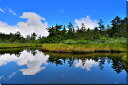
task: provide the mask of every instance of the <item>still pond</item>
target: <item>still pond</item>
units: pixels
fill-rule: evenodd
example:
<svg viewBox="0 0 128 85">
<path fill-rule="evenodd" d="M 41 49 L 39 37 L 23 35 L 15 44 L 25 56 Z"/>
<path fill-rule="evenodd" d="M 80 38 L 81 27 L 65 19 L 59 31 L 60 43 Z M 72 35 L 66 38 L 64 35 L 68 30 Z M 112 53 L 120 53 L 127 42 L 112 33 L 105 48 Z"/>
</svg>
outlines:
<svg viewBox="0 0 128 85">
<path fill-rule="evenodd" d="M 43 51 L 35 49 L 21 49 L 23 50 L 14 51 L 10 51 L 0 52 L 0 84 L 127 84 L 128 82 L 128 64 L 123 58 L 123 56 L 126 56 L 125 53 L 101 53 L 81 54 L 77 54 L 55 53 L 43 52 Z"/>
</svg>

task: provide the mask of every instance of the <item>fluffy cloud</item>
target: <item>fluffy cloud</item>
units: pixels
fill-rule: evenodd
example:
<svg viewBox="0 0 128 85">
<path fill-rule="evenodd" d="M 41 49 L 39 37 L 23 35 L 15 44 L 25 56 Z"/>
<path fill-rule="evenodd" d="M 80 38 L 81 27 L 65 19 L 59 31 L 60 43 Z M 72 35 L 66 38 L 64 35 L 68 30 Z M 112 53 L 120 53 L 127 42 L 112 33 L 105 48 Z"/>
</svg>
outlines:
<svg viewBox="0 0 128 85">
<path fill-rule="evenodd" d="M 83 22 L 87 30 L 88 28 L 93 29 L 97 26 L 97 21 L 93 20 L 90 19 L 90 16 L 87 16 L 87 17 L 79 19 L 75 19 L 75 21 L 76 25 L 80 27 L 81 29 L 81 25 Z"/>
<path fill-rule="evenodd" d="M 42 16 L 35 14 L 37 13 L 29 12 L 24 12 L 22 16 L 21 17 L 21 18 L 25 18 L 39 22 L 37 21 L 41 20 L 45 20 L 45 18 L 41 17 Z"/>
<path fill-rule="evenodd" d="M 89 59 L 91 60 L 86 60 L 84 63 L 82 60 L 78 60 L 78 61 L 75 65 L 75 67 L 78 67 L 76 68 L 81 67 L 82 69 L 86 69 L 87 71 L 91 71 L 92 66 L 93 67 L 97 67 L 98 66 L 98 62 L 93 61 L 95 60 Z"/>
<path fill-rule="evenodd" d="M 28 34 L 32 34 L 34 32 L 38 35 L 36 36 L 41 36 L 39 35 L 44 36 L 48 36 L 49 33 L 48 32 L 46 28 L 48 27 L 48 23 L 46 21 L 45 23 L 45 18 L 44 18 L 37 14 L 33 12 L 24 12 L 22 16 L 20 16 L 20 18 L 24 18 L 28 20 L 25 22 L 18 22 L 18 24 L 14 26 L 8 25 L 7 23 L 3 22 L 0 21 L 0 32 L 8 34 L 11 33 L 16 33 L 18 30 L 25 38 Z M 43 19 L 44 22 L 42 22 Z"/>
<path fill-rule="evenodd" d="M 5 22 L 0 21 L 0 32 L 8 34 L 11 33 L 16 33 L 16 32 L 20 30 L 16 28 L 18 27 L 16 26 L 11 26 L 9 25 Z"/>
</svg>

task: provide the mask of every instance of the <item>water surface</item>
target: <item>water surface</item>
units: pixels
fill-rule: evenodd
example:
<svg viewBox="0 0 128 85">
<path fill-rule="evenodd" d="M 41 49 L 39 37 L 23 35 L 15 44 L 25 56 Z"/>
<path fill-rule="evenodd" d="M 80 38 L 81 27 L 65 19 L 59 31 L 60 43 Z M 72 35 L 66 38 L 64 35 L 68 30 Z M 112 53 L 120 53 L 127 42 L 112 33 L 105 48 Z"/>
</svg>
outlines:
<svg viewBox="0 0 128 85">
<path fill-rule="evenodd" d="M 125 60 L 124 56 L 127 56 L 123 53 L 118 53 L 114 54 L 108 53 L 98 54 L 100 53 L 84 54 L 70 54 L 50 53 L 44 52 L 37 50 L 19 50 L 21 51 L 11 52 L 4 52 L 0 53 L 0 83 L 3 84 L 127 84 L 128 82 L 128 65 L 126 61 Z"/>
</svg>

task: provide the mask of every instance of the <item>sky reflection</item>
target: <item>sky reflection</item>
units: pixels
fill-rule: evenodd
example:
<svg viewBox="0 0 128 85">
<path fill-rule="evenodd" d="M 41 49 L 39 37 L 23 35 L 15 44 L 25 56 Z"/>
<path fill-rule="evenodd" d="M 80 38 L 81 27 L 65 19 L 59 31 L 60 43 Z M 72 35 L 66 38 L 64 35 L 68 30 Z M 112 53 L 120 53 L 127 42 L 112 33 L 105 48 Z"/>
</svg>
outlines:
<svg viewBox="0 0 128 85">
<path fill-rule="evenodd" d="M 47 65 L 47 61 L 49 57 L 49 55 L 45 55 L 45 54 L 36 50 L 36 54 L 34 55 L 29 52 L 28 53 L 25 49 L 23 52 L 22 51 L 19 57 L 15 56 L 17 55 L 11 54 L 13 55 L 7 54 L 1 55 L 0 58 L 0 66 L 4 66 L 10 62 L 15 62 L 18 64 L 16 65 L 23 66 L 24 65 L 28 68 L 20 69 L 18 70 L 21 71 L 23 75 L 34 75 L 44 69 L 45 69 L 45 65 Z M 16 72 L 14 72 L 8 77 L 10 78 L 16 74 Z M 0 77 L 1 79 L 2 77 L 3 76 Z"/>
</svg>

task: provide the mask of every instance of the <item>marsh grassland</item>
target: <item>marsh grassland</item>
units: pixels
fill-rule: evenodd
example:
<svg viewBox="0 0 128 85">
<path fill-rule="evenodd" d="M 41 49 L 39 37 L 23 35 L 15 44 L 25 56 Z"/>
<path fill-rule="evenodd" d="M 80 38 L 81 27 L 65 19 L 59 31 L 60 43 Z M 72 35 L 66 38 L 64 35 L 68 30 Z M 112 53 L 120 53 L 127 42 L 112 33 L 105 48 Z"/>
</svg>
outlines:
<svg viewBox="0 0 128 85">
<path fill-rule="evenodd" d="M 64 52 L 71 53 L 79 53 L 94 52 L 125 52 L 126 50 L 126 46 L 123 44 L 84 44 L 86 45 L 82 44 L 84 45 L 78 45 L 80 44 L 75 45 L 61 44 L 42 44 L 42 49 L 47 51 L 54 52 L 62 52 L 66 53 Z"/>
</svg>

